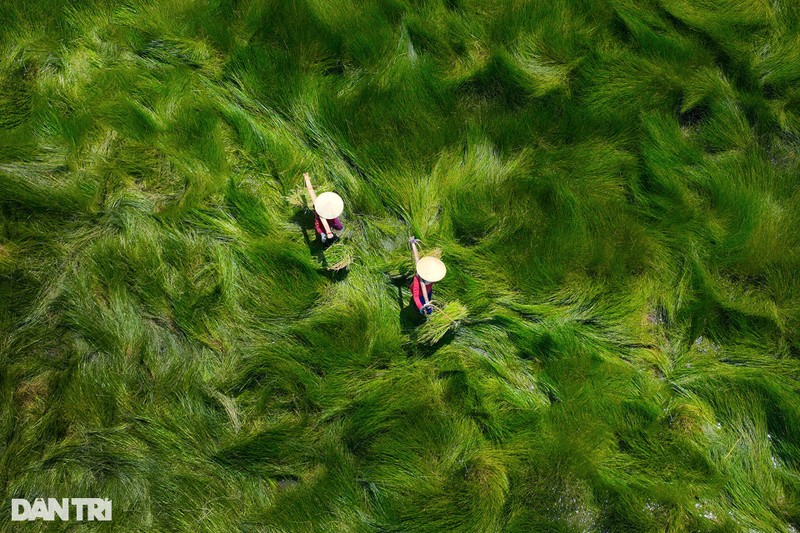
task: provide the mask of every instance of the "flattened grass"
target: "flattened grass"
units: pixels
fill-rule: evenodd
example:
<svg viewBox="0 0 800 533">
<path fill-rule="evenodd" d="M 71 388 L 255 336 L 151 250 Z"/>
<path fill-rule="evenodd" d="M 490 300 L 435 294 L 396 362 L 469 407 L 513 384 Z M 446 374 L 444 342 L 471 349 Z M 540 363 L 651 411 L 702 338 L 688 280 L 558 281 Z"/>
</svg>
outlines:
<svg viewBox="0 0 800 533">
<path fill-rule="evenodd" d="M 133 530 L 418 531 L 525 531 L 790 530 L 800 527 L 800 337 L 800 237 L 798 63 L 800 16 L 791 2 L 582 1 L 530 2 L 197 2 L 57 3 L 39 0 L 0 5 L 0 483 L 3 499 L 90 496 L 114 499 L 114 523 L 97 527 Z M 435 287 L 440 312 L 424 322 L 409 302 L 409 234 L 446 260 L 449 275 Z M 343 241 L 323 250 L 316 241 L 300 179 L 306 170 L 323 190 L 336 190 L 345 200 Z"/>
</svg>

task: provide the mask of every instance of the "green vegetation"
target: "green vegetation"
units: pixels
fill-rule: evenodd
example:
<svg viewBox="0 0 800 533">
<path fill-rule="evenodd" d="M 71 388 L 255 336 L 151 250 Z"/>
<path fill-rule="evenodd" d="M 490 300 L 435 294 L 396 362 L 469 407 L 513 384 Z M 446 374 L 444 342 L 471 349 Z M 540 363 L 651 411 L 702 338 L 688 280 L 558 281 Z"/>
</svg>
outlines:
<svg viewBox="0 0 800 533">
<path fill-rule="evenodd" d="M 10 498 L 103 497 L 113 499 L 113 523 L 84 523 L 88 530 L 341 532 L 346 531 L 798 531 L 800 517 L 800 10 L 794 0 L 499 0 L 123 0 L 8 0 L 0 3 L 0 512 L 0 531 L 72 530 L 76 523 L 10 523 Z M 409 304 L 411 234 L 440 249 L 449 275 L 435 287 L 435 300 L 447 314 L 427 322 Z M 345 240 L 326 251 L 317 243 L 302 191 L 302 173 L 309 170 L 318 191 L 335 190 L 345 198 Z"/>
</svg>

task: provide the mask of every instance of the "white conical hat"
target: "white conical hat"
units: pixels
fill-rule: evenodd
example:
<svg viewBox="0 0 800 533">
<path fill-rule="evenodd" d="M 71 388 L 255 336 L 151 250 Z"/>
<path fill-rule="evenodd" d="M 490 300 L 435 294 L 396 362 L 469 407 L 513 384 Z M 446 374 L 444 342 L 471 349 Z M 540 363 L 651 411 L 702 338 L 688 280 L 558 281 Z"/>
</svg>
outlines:
<svg viewBox="0 0 800 533">
<path fill-rule="evenodd" d="M 437 282 L 444 278 L 446 271 L 446 267 L 440 259 L 432 256 L 425 256 L 420 259 L 417 264 L 417 274 L 427 282 Z"/>
<path fill-rule="evenodd" d="M 343 200 L 339 195 L 333 192 L 324 192 L 318 196 L 314 204 L 315 210 L 320 217 L 327 219 L 333 219 L 341 215 L 343 211 Z"/>
</svg>

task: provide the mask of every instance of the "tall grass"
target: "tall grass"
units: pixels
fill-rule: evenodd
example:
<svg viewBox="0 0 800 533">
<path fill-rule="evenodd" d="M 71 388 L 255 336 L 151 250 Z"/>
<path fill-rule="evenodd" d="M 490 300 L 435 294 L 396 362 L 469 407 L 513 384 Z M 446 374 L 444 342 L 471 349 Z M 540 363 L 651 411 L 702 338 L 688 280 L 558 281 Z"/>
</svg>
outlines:
<svg viewBox="0 0 800 533">
<path fill-rule="evenodd" d="M 114 500 L 114 521 L 97 530 L 304 531 L 794 531 L 800 527 L 800 207 L 798 10 L 791 1 L 471 1 L 126 2 L 19 0 L 0 5 L 0 492 L 6 507 L 11 498 L 95 496 Z M 436 286 L 436 303 L 446 312 L 425 320 L 410 303 L 410 234 L 444 257 L 449 275 Z M 300 177 L 307 170 L 320 190 L 336 190 L 345 200 L 345 241 L 324 250 L 316 239 Z M 59 530 L 64 525 L 13 524 L 3 511 L 1 529 Z"/>
</svg>

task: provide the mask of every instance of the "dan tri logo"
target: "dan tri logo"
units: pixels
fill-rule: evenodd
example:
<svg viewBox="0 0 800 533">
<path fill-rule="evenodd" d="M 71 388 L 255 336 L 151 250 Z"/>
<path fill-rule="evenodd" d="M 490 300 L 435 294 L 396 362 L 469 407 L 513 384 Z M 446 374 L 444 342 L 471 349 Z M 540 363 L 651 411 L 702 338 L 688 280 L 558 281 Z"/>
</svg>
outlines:
<svg viewBox="0 0 800 533">
<path fill-rule="evenodd" d="M 32 504 L 26 499 L 11 499 L 11 521 L 34 521 L 40 519 L 44 521 L 54 521 L 57 517 L 62 521 L 70 521 L 74 515 L 75 521 L 112 521 L 112 501 L 108 499 L 92 498 L 48 498 L 46 502 L 44 498 L 37 498 Z"/>
</svg>

